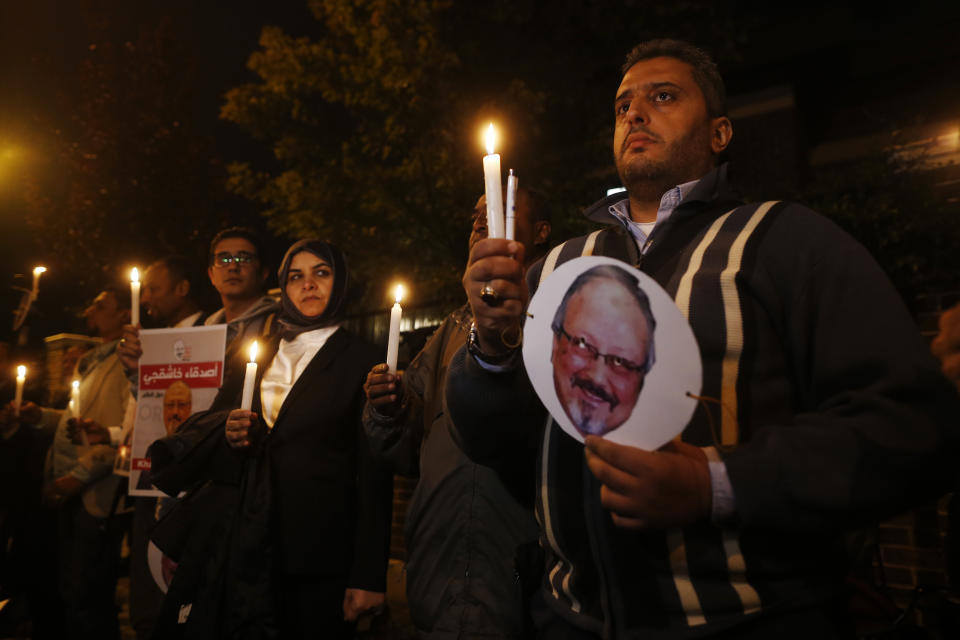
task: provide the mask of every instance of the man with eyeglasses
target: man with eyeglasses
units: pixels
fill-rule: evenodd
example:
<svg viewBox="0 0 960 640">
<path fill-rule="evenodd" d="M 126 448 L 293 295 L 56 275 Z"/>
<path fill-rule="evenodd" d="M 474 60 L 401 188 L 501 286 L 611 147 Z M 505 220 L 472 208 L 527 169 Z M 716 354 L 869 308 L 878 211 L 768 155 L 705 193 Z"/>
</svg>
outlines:
<svg viewBox="0 0 960 640">
<path fill-rule="evenodd" d="M 656 326 L 646 294 L 639 288 L 636 278 L 624 270 L 611 265 L 604 265 L 587 270 L 576 278 L 565 294 L 556 312 L 552 325 L 554 336 L 552 356 L 555 390 L 565 412 L 577 430 L 583 434 L 602 435 L 619 427 L 630 417 L 643 386 L 644 379 L 654 361 L 653 334 Z"/>
<path fill-rule="evenodd" d="M 205 325 L 227 323 L 227 351 L 231 352 L 242 347 L 247 342 L 259 336 L 262 332 L 267 318 L 278 310 L 277 300 L 263 293 L 269 269 L 262 262 L 262 244 L 253 230 L 243 227 L 230 227 L 219 232 L 213 239 L 210 246 L 210 262 L 208 273 L 211 282 L 219 294 L 224 307 L 208 316 Z"/>
</svg>

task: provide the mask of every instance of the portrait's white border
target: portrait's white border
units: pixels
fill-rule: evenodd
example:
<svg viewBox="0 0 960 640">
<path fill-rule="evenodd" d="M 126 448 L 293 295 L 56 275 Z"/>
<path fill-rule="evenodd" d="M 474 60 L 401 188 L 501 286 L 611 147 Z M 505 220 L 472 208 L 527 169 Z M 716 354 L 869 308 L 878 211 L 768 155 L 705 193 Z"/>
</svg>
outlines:
<svg viewBox="0 0 960 640">
<path fill-rule="evenodd" d="M 576 278 L 585 271 L 606 264 L 621 268 L 636 276 L 643 291 L 647 294 L 656 323 L 654 338 L 656 361 L 647 376 L 633 412 L 624 424 L 603 436 L 610 441 L 649 450 L 658 449 L 683 431 L 694 411 L 698 402 L 686 394 L 700 395 L 702 383 L 702 364 L 698 345 L 689 324 L 666 291 L 649 276 L 621 261 L 604 257 L 581 257 L 564 263 L 546 278 L 531 300 L 527 311 L 533 316 L 528 318 L 524 328 L 523 360 L 532 384 L 547 410 L 564 431 L 582 443 L 584 438 L 575 428 L 563 409 L 555 390 L 551 358 L 553 341 L 552 320 L 565 293 Z"/>
</svg>

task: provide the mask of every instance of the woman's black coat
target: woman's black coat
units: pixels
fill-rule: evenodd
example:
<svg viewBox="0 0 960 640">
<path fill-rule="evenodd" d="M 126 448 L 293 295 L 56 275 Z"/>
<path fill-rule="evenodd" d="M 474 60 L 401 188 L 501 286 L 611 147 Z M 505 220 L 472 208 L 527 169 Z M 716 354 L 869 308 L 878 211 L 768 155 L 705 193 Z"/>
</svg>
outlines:
<svg viewBox="0 0 960 640">
<path fill-rule="evenodd" d="M 224 436 L 224 424 L 229 411 L 239 406 L 245 364 L 238 362 L 227 365 L 227 376 L 211 410 L 193 415 L 175 435 L 153 443 L 148 453 L 152 460 L 152 481 L 171 496 L 188 490 L 188 494 L 151 535 L 161 550 L 179 562 L 154 638 L 267 638 L 276 636 L 271 581 L 306 574 L 345 579 L 348 587 L 384 592 L 389 544 L 392 490 L 390 473 L 374 463 L 360 425 L 365 375 L 381 358 L 378 351 L 341 328 L 328 339 L 292 387 L 269 434 L 261 432 L 248 452 L 230 450 Z M 257 387 L 278 346 L 279 338 L 269 340 L 258 372 Z M 261 413 L 259 392 L 254 394 L 253 412 Z M 178 622 L 190 606 L 185 623 Z"/>
</svg>

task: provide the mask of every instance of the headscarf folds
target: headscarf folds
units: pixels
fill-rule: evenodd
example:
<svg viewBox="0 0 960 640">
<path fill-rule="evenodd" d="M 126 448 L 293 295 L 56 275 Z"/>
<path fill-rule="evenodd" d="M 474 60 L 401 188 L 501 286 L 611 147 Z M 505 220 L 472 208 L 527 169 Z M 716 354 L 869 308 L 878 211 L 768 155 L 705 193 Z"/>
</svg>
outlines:
<svg viewBox="0 0 960 640">
<path fill-rule="evenodd" d="M 339 323 L 345 316 L 348 285 L 348 272 L 345 256 L 336 246 L 317 239 L 304 239 L 293 244 L 285 254 L 278 273 L 281 295 L 281 313 L 278 320 L 281 336 L 287 340 L 291 340 L 301 333 L 325 327 Z M 303 251 L 307 251 L 328 263 L 333 269 L 333 284 L 325 310 L 318 316 L 307 316 L 301 313 L 286 292 L 286 285 L 293 257 Z"/>
</svg>

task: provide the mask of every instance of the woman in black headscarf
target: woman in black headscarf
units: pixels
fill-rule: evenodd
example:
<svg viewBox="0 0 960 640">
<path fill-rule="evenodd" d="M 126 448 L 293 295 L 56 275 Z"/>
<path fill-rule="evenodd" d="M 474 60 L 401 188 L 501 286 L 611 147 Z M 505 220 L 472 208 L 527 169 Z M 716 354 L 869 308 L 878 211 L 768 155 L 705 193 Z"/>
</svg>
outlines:
<svg viewBox="0 0 960 640">
<path fill-rule="evenodd" d="M 274 637 L 278 628 L 280 638 L 352 637 L 353 619 L 383 605 L 390 529 L 391 485 L 388 473 L 374 465 L 359 421 L 364 399 L 362 387 L 366 372 L 383 357 L 373 348 L 339 326 L 344 313 L 348 276 L 344 255 L 335 246 L 316 240 L 302 240 L 290 247 L 279 270 L 282 307 L 274 337 L 265 341 L 251 411 L 236 408 L 192 416 L 187 435 L 207 420 L 219 424 L 220 441 L 230 448 L 215 455 L 240 464 L 236 516 L 219 547 L 226 556 L 219 571 L 226 577 L 225 595 L 215 608 L 219 637 Z M 240 385 L 226 384 L 215 402 L 214 407 L 239 407 Z M 189 461 L 181 446 L 150 454 Z M 180 598 L 179 609 L 210 596 L 197 589 L 186 599 Z M 165 485 L 162 472 L 155 482 L 166 491 L 181 487 Z M 264 608 L 264 594 L 268 592 L 273 608 Z"/>
</svg>

